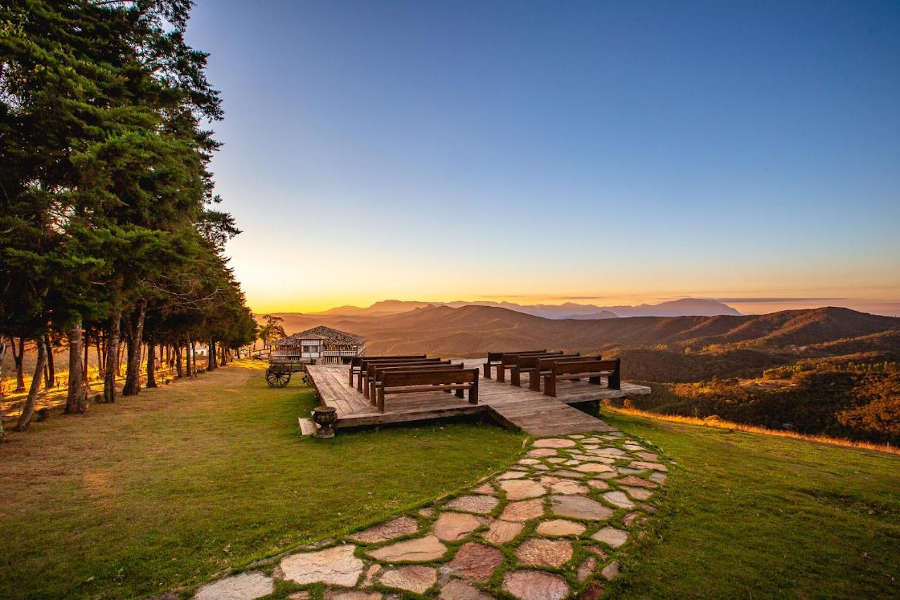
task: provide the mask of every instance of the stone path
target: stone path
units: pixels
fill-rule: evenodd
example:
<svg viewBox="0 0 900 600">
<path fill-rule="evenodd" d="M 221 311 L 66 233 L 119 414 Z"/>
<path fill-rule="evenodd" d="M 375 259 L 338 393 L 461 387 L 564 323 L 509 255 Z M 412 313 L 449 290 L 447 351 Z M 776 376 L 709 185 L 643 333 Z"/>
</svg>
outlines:
<svg viewBox="0 0 900 600">
<path fill-rule="evenodd" d="M 309 599 L 311 586 L 324 587 L 324 600 L 392 600 L 404 592 L 445 600 L 489 600 L 503 595 L 521 600 L 560 600 L 571 597 L 595 599 L 603 596 L 606 583 L 618 575 L 622 566 L 616 556 L 655 509 L 650 502 L 667 477 L 667 466 L 651 448 L 615 430 L 536 439 L 522 457 L 506 471 L 487 478 L 470 490 L 311 549 L 284 556 L 277 563 L 215 581 L 198 589 L 195 600 L 253 600 L 259 598 Z"/>
</svg>

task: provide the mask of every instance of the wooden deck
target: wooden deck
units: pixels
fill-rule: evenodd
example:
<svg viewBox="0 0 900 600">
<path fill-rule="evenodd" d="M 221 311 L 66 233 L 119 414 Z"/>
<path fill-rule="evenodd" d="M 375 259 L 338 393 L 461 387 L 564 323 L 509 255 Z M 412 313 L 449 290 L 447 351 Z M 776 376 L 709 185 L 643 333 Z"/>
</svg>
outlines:
<svg viewBox="0 0 900 600">
<path fill-rule="evenodd" d="M 428 392 L 387 397 L 384 412 L 380 412 L 358 391 L 348 385 L 348 366 L 312 365 L 306 368 L 323 404 L 337 408 L 336 429 L 344 429 L 366 426 L 432 420 L 441 418 L 485 415 L 506 426 L 519 428 L 535 436 L 610 430 L 614 429 L 602 421 L 570 405 L 611 398 L 648 394 L 651 388 L 622 382 L 622 390 L 612 390 L 585 382 L 561 382 L 555 398 L 528 389 L 527 375 L 523 377 L 523 388 L 481 377 L 479 384 L 479 404 L 473 405 L 453 395 L 440 392 Z M 466 360 L 466 367 L 480 367 L 484 359 Z"/>
</svg>

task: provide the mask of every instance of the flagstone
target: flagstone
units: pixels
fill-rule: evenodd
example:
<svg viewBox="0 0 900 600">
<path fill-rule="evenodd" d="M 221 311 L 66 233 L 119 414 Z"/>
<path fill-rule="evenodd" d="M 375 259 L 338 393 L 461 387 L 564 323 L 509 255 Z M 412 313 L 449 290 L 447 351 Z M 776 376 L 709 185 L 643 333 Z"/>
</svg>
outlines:
<svg viewBox="0 0 900 600">
<path fill-rule="evenodd" d="M 619 474 L 626 475 L 631 475 L 641 473 L 646 469 L 639 469 L 624 467 L 615 467 Z"/>
<path fill-rule="evenodd" d="M 484 582 L 488 581 L 496 569 L 503 561 L 503 553 L 495 548 L 474 542 L 468 542 L 461 547 L 452 561 L 448 565 L 454 574 L 473 581 Z"/>
<path fill-rule="evenodd" d="M 590 537 L 595 540 L 605 543 L 613 548 L 617 548 L 625 543 L 628 538 L 628 533 L 622 530 L 609 526 L 607 526 L 602 528 Z"/>
<path fill-rule="evenodd" d="M 526 454 L 530 457 L 553 457 L 557 456 L 557 450 L 550 448 L 536 448 L 528 451 Z"/>
<path fill-rule="evenodd" d="M 620 567 L 618 562 L 614 561 L 608 565 L 601 571 L 601 575 L 608 580 L 612 580 L 618 575 L 620 571 Z"/>
<path fill-rule="evenodd" d="M 521 471 L 507 471 L 497 476 L 496 479 L 499 480 L 516 479 L 525 477 L 528 473 Z"/>
<path fill-rule="evenodd" d="M 479 494 L 483 494 L 496 495 L 496 490 L 491 484 L 487 483 L 473 489 L 472 492 Z"/>
<path fill-rule="evenodd" d="M 418 514 L 421 516 L 426 517 L 430 517 L 434 515 L 434 509 L 430 507 L 425 508 L 419 509 Z"/>
<path fill-rule="evenodd" d="M 482 525 L 482 521 L 478 518 L 470 514 L 454 512 L 442 512 L 433 526 L 433 533 L 439 539 L 445 541 L 456 541 L 465 537 Z"/>
<path fill-rule="evenodd" d="M 324 600 L 380 600 L 383 595 L 379 592 L 373 591 L 351 590 L 334 590 L 328 589 L 324 594 Z M 297 596 L 296 600 L 305 600 L 309 598 L 309 592 L 305 591 L 306 597 Z M 294 600 L 296 596 L 293 594 L 287 597 Z"/>
<path fill-rule="evenodd" d="M 482 514 L 486 514 L 491 512 L 496 507 L 499 502 L 497 498 L 487 495 L 468 495 L 458 497 L 445 505 L 444 507 L 460 511 Z"/>
<path fill-rule="evenodd" d="M 584 473 L 614 472 L 616 470 L 614 468 L 608 465 L 599 463 L 586 463 L 579 466 L 575 467 L 575 470 Z"/>
<path fill-rule="evenodd" d="M 522 564 L 529 566 L 558 568 L 568 562 L 571 558 L 573 553 L 572 544 L 567 540 L 553 540 L 541 538 L 529 538 L 524 541 L 516 551 L 516 555 Z"/>
<path fill-rule="evenodd" d="M 574 439 L 581 439 L 585 437 L 583 434 L 571 434 L 567 437 Z"/>
<path fill-rule="evenodd" d="M 452 580 L 442 587 L 439 598 L 442 600 L 493 600 L 492 596 L 480 590 L 472 585 L 460 580 Z"/>
<path fill-rule="evenodd" d="M 582 479 L 585 475 L 585 473 L 577 471 L 567 470 L 558 470 L 551 472 L 551 475 L 558 477 L 571 478 Z"/>
<path fill-rule="evenodd" d="M 586 545 L 582 546 L 584 550 L 593 554 L 597 556 L 602 560 L 609 558 L 606 552 L 600 548 L 596 546 L 592 545 Z"/>
<path fill-rule="evenodd" d="M 547 536 L 567 536 L 571 535 L 578 536 L 582 534 L 585 530 L 585 526 L 577 522 L 564 519 L 552 519 L 550 520 L 541 522 L 536 529 L 536 534 Z"/>
<path fill-rule="evenodd" d="M 627 456 L 627 452 L 621 449 L 614 447 L 603 447 L 605 448 L 600 448 L 592 452 L 592 453 L 600 455 L 604 455 L 612 457 L 623 457 Z"/>
<path fill-rule="evenodd" d="M 649 475 L 649 479 L 657 483 L 661 484 L 665 482 L 667 477 L 664 473 L 655 472 Z"/>
<path fill-rule="evenodd" d="M 533 458 L 523 458 L 518 461 L 519 464 L 527 465 L 531 465 L 540 464 L 540 460 Z"/>
<path fill-rule="evenodd" d="M 653 492 L 643 488 L 632 487 L 626 486 L 622 486 L 621 490 L 622 489 L 626 491 L 630 496 L 637 500 L 646 500 L 653 496 Z"/>
<path fill-rule="evenodd" d="M 380 583 L 385 586 L 407 590 L 415 593 L 422 594 L 434 585 L 437 581 L 437 571 L 434 567 L 420 566 L 405 566 L 386 571 L 380 578 Z"/>
<path fill-rule="evenodd" d="M 654 462 L 658 462 L 658 455 L 653 453 L 645 452 L 636 452 L 635 455 L 647 461 Z"/>
<path fill-rule="evenodd" d="M 426 562 L 440 558 L 447 550 L 446 546 L 434 535 L 429 535 L 424 537 L 399 542 L 367 552 L 373 558 L 387 562 L 397 562 L 401 561 L 414 562 Z"/>
<path fill-rule="evenodd" d="M 520 500 L 538 497 L 546 494 L 546 489 L 539 482 L 531 480 L 509 480 L 500 482 L 500 487 L 505 491 L 507 499 L 512 500 Z"/>
<path fill-rule="evenodd" d="M 551 497 L 551 511 L 557 515 L 576 519 L 589 520 L 606 520 L 613 514 L 613 510 L 594 500 L 583 496 L 573 495 L 555 495 Z"/>
<path fill-rule="evenodd" d="M 516 537 L 522 530 L 524 526 L 523 523 L 507 521 L 497 519 L 490 524 L 489 529 L 481 536 L 487 541 L 497 545 L 501 545 L 507 543 Z"/>
<path fill-rule="evenodd" d="M 350 535 L 348 538 L 354 541 L 367 544 L 383 542 L 400 536 L 414 534 L 418 529 L 418 524 L 416 520 L 411 517 L 405 516 L 404 516 L 379 524 L 357 533 Z"/>
<path fill-rule="evenodd" d="M 544 514 L 543 501 L 539 499 L 526 500 L 508 503 L 499 518 L 506 521 L 525 521 L 542 516 Z"/>
<path fill-rule="evenodd" d="M 562 457 L 556 456 L 552 456 L 545 459 L 547 462 L 556 463 L 561 463 L 565 461 L 566 459 Z"/>
<path fill-rule="evenodd" d="M 593 557 L 587 557 L 579 566 L 577 570 L 577 578 L 579 582 L 583 583 L 592 575 L 597 565 L 597 560 Z"/>
<path fill-rule="evenodd" d="M 600 600 L 603 596 L 605 592 L 605 588 L 601 585 L 595 582 L 592 582 L 586 586 L 578 595 L 578 600 Z"/>
<path fill-rule="evenodd" d="M 253 571 L 227 577 L 205 585 L 198 589 L 194 596 L 194 600 L 252 600 L 274 593 L 274 579 L 258 571 Z"/>
<path fill-rule="evenodd" d="M 619 480 L 618 483 L 619 483 L 625 486 L 633 486 L 649 488 L 654 488 L 658 487 L 657 484 L 637 476 L 630 475 Z"/>
<path fill-rule="evenodd" d="M 282 559 L 279 565 L 283 578 L 299 584 L 320 583 L 350 587 L 355 585 L 363 570 L 363 561 L 354 556 L 355 546 L 351 544 L 345 544 L 317 551 L 293 554 Z"/>
<path fill-rule="evenodd" d="M 503 590 L 521 600 L 561 600 L 569 595 L 569 586 L 561 576 L 538 571 L 525 570 L 507 572 L 504 576 L 503 583 Z"/>
<path fill-rule="evenodd" d="M 377 578 L 383 571 L 383 567 L 377 563 L 371 565 L 366 571 L 362 585 L 362 587 L 371 587 L 375 583 Z"/>
<path fill-rule="evenodd" d="M 605 481 L 600 479 L 592 479 L 587 482 L 591 487 L 600 490 L 605 490 L 609 488 L 609 484 Z"/>
<path fill-rule="evenodd" d="M 612 479 L 618 476 L 618 472 L 608 472 L 604 473 L 597 473 L 592 475 L 593 477 L 606 480 Z"/>
<path fill-rule="evenodd" d="M 549 466 L 542 464 L 536 464 L 531 467 L 535 470 L 544 471 L 549 470 Z"/>
<path fill-rule="evenodd" d="M 569 480 L 563 480 L 550 484 L 550 493 L 567 495 L 572 494 L 586 494 L 590 491 L 588 487 L 575 481 Z"/>
<path fill-rule="evenodd" d="M 576 443 L 570 439 L 554 438 L 549 438 L 545 439 L 534 440 L 533 447 L 538 448 L 566 448 L 575 447 Z"/>
<path fill-rule="evenodd" d="M 287 600 L 309 600 L 310 596 L 310 592 L 307 590 L 303 590 L 296 592 L 292 593 L 287 596 Z M 326 594 L 325 599 L 331 600 L 331 598 Z M 379 599 L 381 595 L 377 593 L 375 594 Z M 375 600 L 375 598 L 371 599 Z"/>
<path fill-rule="evenodd" d="M 610 491 L 603 494 L 603 498 L 612 504 L 621 508 L 630 509 L 635 507 L 634 503 L 627 497 L 625 493 L 615 490 L 617 491 Z"/>
<path fill-rule="evenodd" d="M 667 472 L 667 467 L 660 463 L 655 462 L 639 461 L 632 461 L 631 465 L 636 468 L 647 469 L 651 469 L 657 471 Z"/>
<path fill-rule="evenodd" d="M 645 522 L 647 518 L 642 513 L 638 512 L 632 512 L 625 516 L 623 520 L 625 526 L 630 528 L 635 521 L 641 523 Z"/>
</svg>

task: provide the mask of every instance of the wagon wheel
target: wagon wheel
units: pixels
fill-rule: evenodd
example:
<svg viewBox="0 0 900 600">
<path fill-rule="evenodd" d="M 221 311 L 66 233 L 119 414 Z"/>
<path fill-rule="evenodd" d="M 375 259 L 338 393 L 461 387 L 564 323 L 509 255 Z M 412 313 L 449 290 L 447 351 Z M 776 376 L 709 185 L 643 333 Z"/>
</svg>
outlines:
<svg viewBox="0 0 900 600">
<path fill-rule="evenodd" d="M 284 387 L 288 385 L 291 375 L 290 371 L 286 371 L 274 370 L 270 368 L 266 372 L 266 381 L 270 387 Z"/>
</svg>

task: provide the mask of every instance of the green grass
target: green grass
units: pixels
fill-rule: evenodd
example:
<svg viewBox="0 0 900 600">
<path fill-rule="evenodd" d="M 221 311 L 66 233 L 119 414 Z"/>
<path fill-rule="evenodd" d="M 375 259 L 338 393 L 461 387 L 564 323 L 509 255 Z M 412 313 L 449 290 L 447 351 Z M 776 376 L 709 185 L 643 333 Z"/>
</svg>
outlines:
<svg viewBox="0 0 900 600">
<path fill-rule="evenodd" d="M 157 594 L 178 586 L 204 582 L 214 573 L 230 566 L 237 567 L 295 546 L 365 525 L 474 482 L 480 477 L 511 462 L 519 452 L 524 435 L 478 424 L 451 424 L 345 433 L 330 441 L 299 439 L 296 419 L 313 407 L 312 393 L 294 382 L 285 389 L 269 389 L 260 372 L 233 367 L 126 399 L 114 406 L 94 405 L 84 417 L 53 417 L 0 447 L 0 540 L 0 598 L 121 598 Z"/>
<path fill-rule="evenodd" d="M 678 463 L 663 491 L 666 496 L 647 536 L 628 555 L 624 577 L 611 590 L 613 598 L 896 598 L 900 581 L 900 456 L 784 438 L 685 425 L 608 413 L 603 417 L 627 433 L 651 440 Z"/>
</svg>

